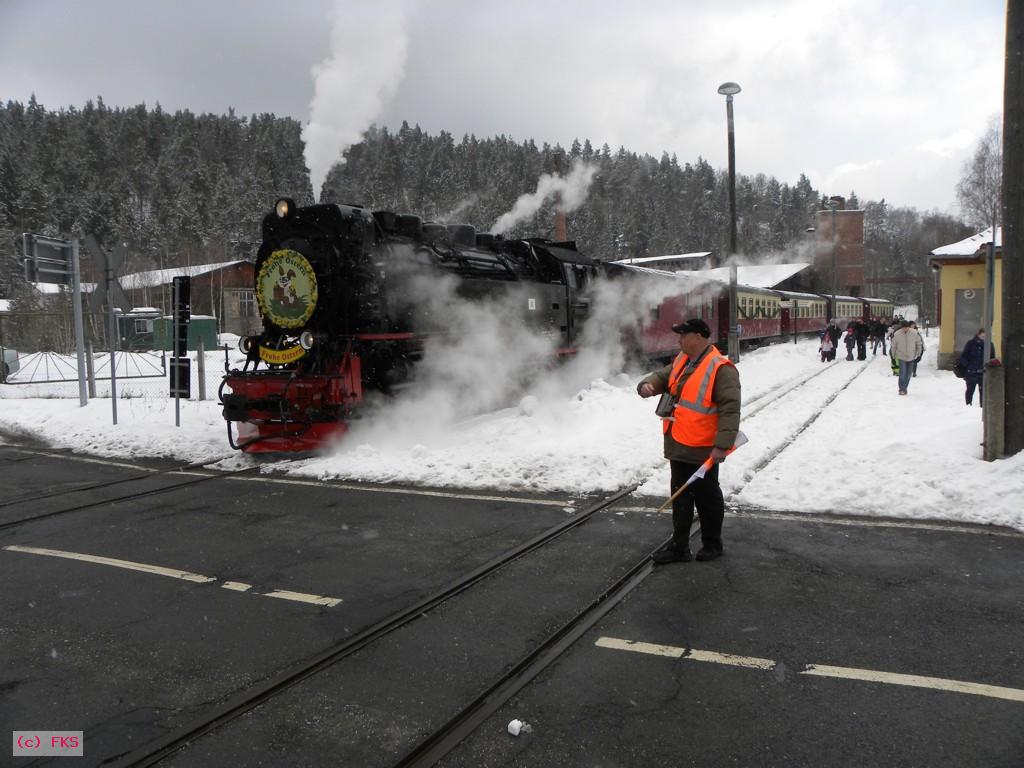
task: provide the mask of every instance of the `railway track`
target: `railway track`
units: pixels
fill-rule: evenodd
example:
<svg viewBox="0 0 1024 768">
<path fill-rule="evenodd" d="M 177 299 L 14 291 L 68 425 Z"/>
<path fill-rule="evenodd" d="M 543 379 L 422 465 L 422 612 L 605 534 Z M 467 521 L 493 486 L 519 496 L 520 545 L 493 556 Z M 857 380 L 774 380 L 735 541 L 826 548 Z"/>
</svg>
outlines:
<svg viewBox="0 0 1024 768">
<path fill-rule="evenodd" d="M 219 479 L 226 479 L 259 470 L 259 465 L 225 472 L 205 473 L 176 484 L 115 495 L 0 523 L 0 531 L 16 528 L 25 524 L 95 508 L 101 506 L 126 502 L 174 491 Z M 197 473 L 221 459 L 160 469 L 156 468 L 122 478 L 83 485 L 29 497 L 21 497 L 0 503 L 0 509 L 69 495 L 96 491 L 168 475 Z M 34 455 L 66 459 L 74 455 L 67 453 L 8 447 L 8 449 L 26 452 Z"/>
<path fill-rule="evenodd" d="M 828 406 L 858 378 L 868 369 L 870 363 L 864 363 L 855 373 L 836 389 L 793 430 L 774 442 L 767 450 L 763 451 L 760 459 L 745 472 L 741 484 L 731 490 L 726 499 L 728 501 L 736 497 L 754 478 L 757 474 L 768 466 L 803 434 L 825 411 Z M 767 399 L 758 398 L 758 404 L 743 416 L 744 422 L 769 407 L 776 404 L 793 391 L 806 385 L 818 376 L 835 369 L 830 367 L 815 372 L 797 380 L 775 388 L 762 397 L 772 395 Z"/>
<path fill-rule="evenodd" d="M 514 561 L 551 543 L 634 491 L 635 485 L 620 490 L 570 518 L 476 568 L 413 604 L 394 612 L 375 624 L 266 680 L 239 692 L 191 722 L 129 752 L 104 759 L 98 764 L 120 768 L 154 765 L 203 736 L 218 730 L 242 715 L 359 651 L 366 649 L 396 631 L 410 624 L 486 579 Z M 549 664 L 575 640 L 648 576 L 651 570 L 650 555 L 646 555 L 568 622 L 517 664 L 431 737 L 419 745 L 398 765 L 428 765 L 451 749 L 486 717 Z"/>
<path fill-rule="evenodd" d="M 514 561 L 550 543 L 636 490 L 635 485 L 618 491 L 565 522 L 504 553 L 422 599 L 309 658 L 257 684 L 239 692 L 193 720 L 159 738 L 122 754 L 107 757 L 100 764 L 106 766 L 147 766 L 157 764 L 206 735 L 214 733 L 246 713 L 413 622 L 476 585 Z M 577 640 L 650 576 L 654 568 L 647 553 L 575 614 L 455 712 L 453 716 L 422 739 L 395 764 L 397 768 L 434 765 L 452 750 L 569 648 Z M 245 474 L 258 466 L 232 472 L 206 475 L 164 488 L 132 493 L 25 518 L 1 525 L 0 530 L 36 520 L 107 504 L 136 499 L 212 480 Z M 755 473 L 769 464 L 819 417 L 825 408 L 867 368 L 863 365 L 792 433 L 775 445 L 754 469 Z M 775 387 L 753 399 L 748 418 L 783 400 L 787 395 L 830 370 L 826 368 Z M 206 463 L 149 472 L 110 482 L 81 487 L 71 492 L 94 490 L 160 474 L 201 471 Z M 696 520 L 690 537 L 700 531 Z"/>
</svg>

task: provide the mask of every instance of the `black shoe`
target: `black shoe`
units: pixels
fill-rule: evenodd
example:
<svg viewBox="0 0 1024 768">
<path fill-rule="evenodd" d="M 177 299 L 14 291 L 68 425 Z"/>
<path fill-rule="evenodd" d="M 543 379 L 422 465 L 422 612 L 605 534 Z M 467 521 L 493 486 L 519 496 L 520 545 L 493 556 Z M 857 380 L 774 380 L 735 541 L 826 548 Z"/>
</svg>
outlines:
<svg viewBox="0 0 1024 768">
<path fill-rule="evenodd" d="M 655 551 L 651 557 L 652 561 L 656 564 L 665 564 L 675 562 L 689 562 L 694 559 L 689 547 L 677 549 L 673 543 L 669 544 Z"/>
<path fill-rule="evenodd" d="M 724 550 L 720 549 L 711 549 L 707 547 L 702 547 L 698 552 L 695 560 L 703 562 L 714 560 L 724 555 Z"/>
</svg>

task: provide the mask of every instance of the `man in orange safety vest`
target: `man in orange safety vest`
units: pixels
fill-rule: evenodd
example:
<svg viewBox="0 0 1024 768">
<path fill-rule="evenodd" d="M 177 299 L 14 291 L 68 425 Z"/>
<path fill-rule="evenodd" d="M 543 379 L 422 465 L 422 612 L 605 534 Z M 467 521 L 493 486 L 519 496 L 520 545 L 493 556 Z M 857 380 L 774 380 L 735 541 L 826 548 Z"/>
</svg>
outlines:
<svg viewBox="0 0 1024 768">
<path fill-rule="evenodd" d="M 713 561 L 724 554 L 721 534 L 724 515 L 724 500 L 718 478 L 718 465 L 733 447 L 739 430 L 741 394 L 739 373 L 734 364 L 709 341 L 711 332 L 707 323 L 699 318 L 692 318 L 671 327 L 679 336 L 680 353 L 670 365 L 645 377 L 637 386 L 638 395 L 645 397 L 668 393 L 672 405 L 659 409 L 663 419 L 664 455 L 670 461 L 672 494 L 676 493 L 709 457 L 713 462 L 711 469 L 673 500 L 673 539 L 651 556 L 655 563 L 687 562 L 693 559 L 689 546 L 689 534 L 695 507 L 700 519 L 702 546 L 695 557 L 699 561 Z"/>
</svg>

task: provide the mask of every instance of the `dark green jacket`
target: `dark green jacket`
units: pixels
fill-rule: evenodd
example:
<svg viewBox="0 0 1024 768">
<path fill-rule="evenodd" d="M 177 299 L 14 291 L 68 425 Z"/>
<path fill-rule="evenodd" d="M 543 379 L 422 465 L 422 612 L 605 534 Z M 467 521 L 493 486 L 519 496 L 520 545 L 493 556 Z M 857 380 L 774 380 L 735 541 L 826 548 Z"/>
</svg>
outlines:
<svg viewBox="0 0 1024 768">
<path fill-rule="evenodd" d="M 718 428 L 713 446 L 726 450 L 733 446 L 740 425 L 741 391 L 739 372 L 734 365 L 723 365 L 718 369 L 712 392 L 712 400 L 719 410 Z M 700 464 L 710 456 L 710 448 L 696 448 L 680 444 L 673 439 L 670 430 L 664 434 L 664 454 L 667 459 L 686 463 Z M 668 381 L 674 365 L 674 361 L 662 369 L 648 375 L 637 386 L 638 390 L 645 383 L 650 383 L 655 389 L 656 393 L 661 394 L 667 391 Z M 692 373 L 684 371 L 679 385 L 680 389 Z M 697 363 L 706 352 L 697 357 Z"/>
</svg>

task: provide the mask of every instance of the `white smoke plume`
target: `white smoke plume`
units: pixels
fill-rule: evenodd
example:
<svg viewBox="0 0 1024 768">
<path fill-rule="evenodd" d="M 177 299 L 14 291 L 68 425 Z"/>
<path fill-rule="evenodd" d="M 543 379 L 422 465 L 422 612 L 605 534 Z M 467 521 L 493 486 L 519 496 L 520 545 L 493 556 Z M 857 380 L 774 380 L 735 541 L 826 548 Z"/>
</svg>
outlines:
<svg viewBox="0 0 1024 768">
<path fill-rule="evenodd" d="M 459 438 L 451 430 L 458 425 L 468 423 L 476 416 L 515 403 L 528 382 L 536 380 L 540 368 L 554 359 L 555 337 L 541 328 L 531 327 L 526 313 L 528 286 L 510 282 L 506 295 L 474 300 L 457 295 L 457 278 L 447 275 L 424 276 L 416 282 L 414 292 L 419 298 L 422 316 L 434 318 L 445 331 L 431 335 L 425 347 L 423 360 L 417 365 L 413 384 L 393 399 L 371 396 L 375 402 L 368 418 L 355 424 L 353 431 L 339 446 L 340 451 L 352 450 L 353 444 L 410 447 L 418 443 L 433 444 Z"/>
<path fill-rule="evenodd" d="M 580 206 L 586 199 L 591 182 L 598 169 L 595 165 L 576 160 L 569 174 L 564 177 L 553 174 L 543 174 L 540 178 L 535 192 L 521 195 L 517 200 L 510 211 L 499 217 L 491 227 L 491 232 L 495 234 L 503 234 L 520 222 L 534 215 L 546 201 L 557 194 L 561 197 L 560 208 L 568 214 Z"/>
<path fill-rule="evenodd" d="M 361 139 L 362 135 L 391 99 L 404 75 L 408 44 L 405 4 L 397 1 L 378 4 L 357 3 L 346 0 L 336 0 L 331 17 L 330 56 L 312 69 L 315 84 L 309 121 L 302 131 L 306 164 L 309 168 L 314 197 L 319 199 L 328 172 L 333 164 L 342 160 L 343 151 Z"/>
<path fill-rule="evenodd" d="M 459 201 L 452 209 L 452 210 L 437 217 L 438 222 L 447 224 L 457 222 L 464 212 L 474 205 L 479 201 L 479 196 L 476 192 L 471 194 Z"/>
</svg>

